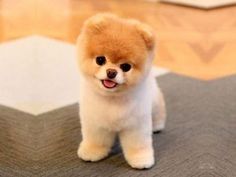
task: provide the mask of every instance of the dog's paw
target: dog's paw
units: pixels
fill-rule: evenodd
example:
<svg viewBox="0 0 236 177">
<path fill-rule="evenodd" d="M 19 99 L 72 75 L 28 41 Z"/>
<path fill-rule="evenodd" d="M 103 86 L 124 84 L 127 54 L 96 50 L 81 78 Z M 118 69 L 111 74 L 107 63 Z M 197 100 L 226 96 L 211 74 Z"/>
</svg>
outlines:
<svg viewBox="0 0 236 177">
<path fill-rule="evenodd" d="M 159 132 L 160 132 L 165 129 L 165 122 L 163 121 L 155 124 L 153 124 L 153 131 L 154 133 Z"/>
<path fill-rule="evenodd" d="M 149 153 L 145 152 L 139 152 L 141 153 L 136 153 L 130 156 L 129 157 L 127 160 L 129 164 L 132 168 L 139 169 L 147 169 L 152 167 L 155 163 L 154 157 L 153 153 L 147 152 Z"/>
<path fill-rule="evenodd" d="M 78 149 L 77 153 L 79 157 L 80 158 L 85 161 L 89 161 L 93 162 L 98 161 L 103 159 L 108 155 L 109 151 L 109 149 L 107 147 L 95 145 L 90 145 L 82 142 L 80 145 L 79 149 Z"/>
</svg>

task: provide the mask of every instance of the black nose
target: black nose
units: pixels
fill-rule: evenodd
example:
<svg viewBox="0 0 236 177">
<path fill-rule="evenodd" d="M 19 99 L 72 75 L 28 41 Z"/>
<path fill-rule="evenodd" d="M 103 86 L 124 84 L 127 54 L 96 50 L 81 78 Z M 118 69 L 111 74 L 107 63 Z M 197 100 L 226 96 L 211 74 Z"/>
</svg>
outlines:
<svg viewBox="0 0 236 177">
<path fill-rule="evenodd" d="M 107 69 L 106 73 L 107 71 L 107 77 L 110 79 L 112 79 L 116 77 L 117 73 L 118 72 L 114 69 Z"/>
</svg>

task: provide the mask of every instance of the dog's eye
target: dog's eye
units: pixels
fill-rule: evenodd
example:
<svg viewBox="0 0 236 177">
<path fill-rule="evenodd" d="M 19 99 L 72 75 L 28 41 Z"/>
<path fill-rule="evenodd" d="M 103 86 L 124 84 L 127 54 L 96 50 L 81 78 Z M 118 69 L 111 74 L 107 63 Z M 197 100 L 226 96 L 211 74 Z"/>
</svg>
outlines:
<svg viewBox="0 0 236 177">
<path fill-rule="evenodd" d="M 120 67 L 123 71 L 123 72 L 127 72 L 131 69 L 131 65 L 127 63 L 123 63 L 125 64 L 121 64 Z"/>
<path fill-rule="evenodd" d="M 97 56 L 96 59 L 96 63 L 99 65 L 104 65 L 106 63 L 106 59 L 105 56 Z"/>
</svg>

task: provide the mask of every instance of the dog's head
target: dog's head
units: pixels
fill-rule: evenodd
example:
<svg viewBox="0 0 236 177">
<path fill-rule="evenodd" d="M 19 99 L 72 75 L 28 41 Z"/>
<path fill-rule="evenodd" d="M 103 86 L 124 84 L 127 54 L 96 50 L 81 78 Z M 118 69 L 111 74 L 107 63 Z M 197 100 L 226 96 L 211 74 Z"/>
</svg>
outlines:
<svg viewBox="0 0 236 177">
<path fill-rule="evenodd" d="M 123 19 L 111 14 L 98 14 L 88 19 L 85 23 L 79 36 L 77 44 L 80 71 L 85 77 L 85 79 L 92 83 L 94 88 L 107 94 L 123 92 L 142 83 L 150 70 L 153 57 L 153 53 L 155 41 L 152 29 L 148 26 L 136 20 L 130 19 Z"/>
</svg>

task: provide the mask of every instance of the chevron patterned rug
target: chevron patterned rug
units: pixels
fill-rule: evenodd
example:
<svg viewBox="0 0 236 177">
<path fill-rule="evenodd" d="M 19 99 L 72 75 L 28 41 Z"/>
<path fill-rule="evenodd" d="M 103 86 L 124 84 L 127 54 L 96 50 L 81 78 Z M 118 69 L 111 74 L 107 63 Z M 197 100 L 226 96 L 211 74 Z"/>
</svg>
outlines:
<svg viewBox="0 0 236 177">
<path fill-rule="evenodd" d="M 81 140 L 80 127 L 78 113 L 79 106 L 75 104 L 42 114 L 36 116 L 6 107 L 0 105 L 0 176 L 9 177 L 79 177 L 103 177 L 107 176 L 118 177 L 128 176 L 133 177 L 143 176 L 170 177 L 236 177 L 236 75 L 210 81 L 201 81 L 170 73 L 157 78 L 158 82 L 164 93 L 166 101 L 168 117 L 167 126 L 165 130 L 161 133 L 153 135 L 156 160 L 156 164 L 152 169 L 143 171 L 135 170 L 130 168 L 125 161 L 118 142 L 114 146 L 110 156 L 104 160 L 96 163 L 90 163 L 81 161 L 76 154 L 78 145 Z"/>
</svg>

